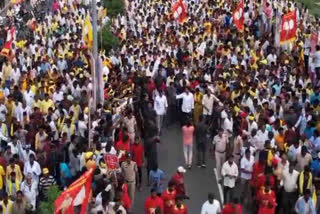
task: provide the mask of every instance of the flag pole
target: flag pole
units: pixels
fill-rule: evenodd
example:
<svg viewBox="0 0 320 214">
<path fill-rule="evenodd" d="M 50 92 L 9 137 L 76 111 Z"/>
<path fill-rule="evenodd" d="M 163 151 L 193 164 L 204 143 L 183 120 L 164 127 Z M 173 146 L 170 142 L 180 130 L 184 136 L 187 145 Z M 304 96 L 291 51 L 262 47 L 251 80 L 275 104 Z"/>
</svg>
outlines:
<svg viewBox="0 0 320 214">
<path fill-rule="evenodd" d="M 96 0 L 92 0 L 92 5 L 91 3 L 92 9 L 92 19 L 93 39 L 93 55 L 95 71 L 95 76 L 91 77 L 96 81 L 93 81 L 93 87 L 96 93 L 95 92 L 96 98 L 95 96 L 95 101 L 94 105 L 96 106 L 96 105 L 101 103 L 101 93 L 100 74 L 99 63 L 98 48 L 98 44 L 97 25 L 97 5 Z"/>
</svg>

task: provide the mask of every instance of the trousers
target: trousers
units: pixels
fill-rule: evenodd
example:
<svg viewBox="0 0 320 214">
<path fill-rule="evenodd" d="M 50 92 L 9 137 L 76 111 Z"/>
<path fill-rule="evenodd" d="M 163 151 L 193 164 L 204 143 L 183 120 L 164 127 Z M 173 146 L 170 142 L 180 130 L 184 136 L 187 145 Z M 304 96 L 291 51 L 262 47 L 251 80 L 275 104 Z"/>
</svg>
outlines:
<svg viewBox="0 0 320 214">
<path fill-rule="evenodd" d="M 128 186 L 128 193 L 131 200 L 131 207 L 134 202 L 135 190 L 136 186 L 136 182 L 134 181 L 130 182 L 126 182 Z"/>
<path fill-rule="evenodd" d="M 226 156 L 225 152 L 221 153 L 222 152 L 215 151 L 215 156 L 216 166 L 218 178 L 216 179 L 220 180 L 222 179 L 221 172 L 222 166 L 225 161 L 226 157 Z"/>
<path fill-rule="evenodd" d="M 185 160 L 185 164 L 188 165 L 192 165 L 193 150 L 193 146 L 192 144 L 190 145 L 183 145 L 184 156 Z"/>
</svg>

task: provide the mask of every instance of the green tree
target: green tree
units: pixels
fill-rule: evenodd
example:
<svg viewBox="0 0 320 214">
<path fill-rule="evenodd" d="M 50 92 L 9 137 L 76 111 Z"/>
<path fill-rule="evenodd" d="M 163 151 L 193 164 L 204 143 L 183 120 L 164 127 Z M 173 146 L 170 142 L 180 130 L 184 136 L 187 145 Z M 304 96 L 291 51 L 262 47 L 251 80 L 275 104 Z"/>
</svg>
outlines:
<svg viewBox="0 0 320 214">
<path fill-rule="evenodd" d="M 54 203 L 57 198 L 61 193 L 61 191 L 58 186 L 54 185 L 49 188 L 48 195 L 48 200 L 46 201 L 41 201 L 39 209 L 41 214 L 53 214 L 54 212 Z"/>
<path fill-rule="evenodd" d="M 107 15 L 112 18 L 117 16 L 119 14 L 123 14 L 125 10 L 123 1 L 121 0 L 104 0 L 104 7 L 107 8 Z"/>
<path fill-rule="evenodd" d="M 111 27 L 110 23 L 107 23 L 98 33 L 98 39 L 99 49 L 101 50 L 105 50 L 106 53 L 113 49 L 114 51 L 119 45 L 119 40 L 113 33 L 111 29 Z"/>
</svg>

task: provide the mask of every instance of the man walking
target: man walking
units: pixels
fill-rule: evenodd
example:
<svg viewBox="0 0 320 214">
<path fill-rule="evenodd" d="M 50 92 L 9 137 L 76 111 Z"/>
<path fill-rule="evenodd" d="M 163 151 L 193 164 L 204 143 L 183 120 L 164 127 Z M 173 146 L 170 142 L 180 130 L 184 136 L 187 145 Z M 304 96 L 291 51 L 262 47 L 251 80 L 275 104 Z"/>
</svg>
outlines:
<svg viewBox="0 0 320 214">
<path fill-rule="evenodd" d="M 241 159 L 240 164 L 240 168 L 241 176 L 240 174 L 241 180 L 241 195 L 243 196 L 247 196 L 251 195 L 250 186 L 249 182 L 252 177 L 252 173 L 254 161 L 254 158 L 252 154 L 251 156 L 251 152 L 250 149 L 246 149 L 245 154 L 245 156 Z M 241 201 L 243 205 L 247 204 L 249 202 L 249 198 L 247 197 L 241 197 Z"/>
<path fill-rule="evenodd" d="M 298 197 L 297 188 L 297 183 L 299 175 L 299 172 L 295 170 L 294 169 L 294 165 L 292 162 L 289 166 L 289 169 L 284 171 L 282 177 L 283 184 L 284 190 L 282 200 L 283 198 L 282 204 L 283 202 L 282 208 L 283 206 L 283 212 L 286 213 L 290 214 L 294 213 L 294 212 L 293 208 Z"/>
<path fill-rule="evenodd" d="M 162 90 L 160 88 L 159 92 L 158 96 L 157 94 L 154 100 L 154 109 L 156 113 L 157 116 L 156 117 L 157 127 L 158 131 L 158 135 L 161 135 L 161 130 L 163 122 L 164 116 L 166 114 L 168 106 L 168 104 L 166 96 L 164 95 Z"/>
<path fill-rule="evenodd" d="M 196 139 L 197 153 L 197 165 L 199 168 L 201 167 L 205 168 L 206 166 L 205 162 L 206 162 L 205 158 L 206 154 L 207 134 L 207 132 L 208 128 L 209 128 L 203 115 L 200 115 L 199 120 L 199 122 L 196 128 L 195 135 Z"/>
<path fill-rule="evenodd" d="M 224 203 L 227 204 L 233 193 L 234 188 L 235 186 L 235 182 L 238 175 L 238 168 L 235 162 L 234 161 L 234 157 L 235 156 L 231 155 L 227 158 L 229 159 L 224 163 L 222 167 L 221 174 L 223 177 L 223 187 Z"/>
<path fill-rule="evenodd" d="M 190 89 L 186 87 L 184 92 L 176 96 L 176 99 L 182 99 L 182 103 L 181 110 L 183 115 L 181 119 L 182 124 L 183 126 L 186 122 L 186 121 L 190 120 L 192 115 L 192 111 L 194 108 L 194 99 L 193 94 L 188 90 Z"/>
<path fill-rule="evenodd" d="M 134 201 L 135 192 L 136 176 L 138 171 L 136 162 L 132 161 L 130 152 L 129 154 L 128 152 L 126 155 L 126 161 L 122 162 L 121 167 L 124 177 L 126 184 L 127 182 L 129 195 L 133 205 Z"/>
<path fill-rule="evenodd" d="M 212 143 L 214 147 L 215 153 L 215 157 L 217 173 L 217 179 L 220 181 L 222 179 L 221 175 L 221 171 L 222 165 L 225 161 L 226 155 L 226 149 L 228 142 L 228 138 L 226 134 L 224 134 L 224 130 L 221 128 L 220 128 L 217 135 L 214 138 Z"/>
<path fill-rule="evenodd" d="M 203 96 L 202 102 L 203 108 L 203 114 L 204 120 L 208 120 L 211 117 L 213 108 L 214 97 L 211 93 L 209 89 L 206 89 L 206 92 Z"/>
<path fill-rule="evenodd" d="M 208 195 L 208 199 L 202 206 L 201 210 L 201 214 L 219 214 L 221 211 L 221 206 L 219 201 L 215 199 L 213 198 L 215 198 L 213 193 L 209 193 Z"/>
</svg>

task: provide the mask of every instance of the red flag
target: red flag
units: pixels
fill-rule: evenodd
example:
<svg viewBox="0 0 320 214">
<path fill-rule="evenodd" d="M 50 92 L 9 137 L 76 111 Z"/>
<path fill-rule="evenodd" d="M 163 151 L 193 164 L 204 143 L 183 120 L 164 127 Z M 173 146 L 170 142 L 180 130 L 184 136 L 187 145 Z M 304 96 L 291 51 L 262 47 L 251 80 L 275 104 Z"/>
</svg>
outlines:
<svg viewBox="0 0 320 214">
<path fill-rule="evenodd" d="M 236 26 L 239 31 L 243 31 L 244 27 L 244 4 L 243 0 L 240 0 L 237 5 L 236 9 L 233 12 L 233 22 L 234 22 Z"/>
<path fill-rule="evenodd" d="M 115 155 L 110 154 L 106 154 L 104 158 L 105 158 L 105 162 L 107 166 L 108 170 L 115 170 L 119 168 L 119 161 L 117 156 Z"/>
<path fill-rule="evenodd" d="M 11 48 L 12 43 L 14 39 L 15 29 L 13 26 L 12 28 L 8 30 L 7 35 L 7 39 L 5 44 L 4 45 L 2 50 L 1 51 L 0 55 L 7 57 L 9 57 L 9 55 Z"/>
<path fill-rule="evenodd" d="M 281 29 L 280 38 L 280 43 L 282 44 L 288 42 L 294 41 L 296 38 L 297 25 L 296 18 L 296 11 L 293 11 L 286 14 L 282 17 Z"/>
<path fill-rule="evenodd" d="M 187 16 L 187 12 L 185 3 L 181 0 L 176 1 L 172 7 L 172 11 L 173 17 L 175 20 L 179 20 L 180 23 L 183 23 L 185 20 Z"/>
<path fill-rule="evenodd" d="M 91 168 L 87 171 L 77 180 L 69 186 L 69 188 L 62 192 L 62 194 L 56 199 L 55 204 L 55 209 L 54 214 L 73 214 L 74 212 L 74 205 L 77 205 L 76 206 L 81 204 L 81 209 L 80 214 L 84 214 L 87 213 L 87 208 L 91 192 L 91 188 L 92 178 L 94 170 L 93 166 L 92 168 Z M 77 199 L 79 204 L 75 204 L 75 199 Z"/>
</svg>

